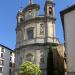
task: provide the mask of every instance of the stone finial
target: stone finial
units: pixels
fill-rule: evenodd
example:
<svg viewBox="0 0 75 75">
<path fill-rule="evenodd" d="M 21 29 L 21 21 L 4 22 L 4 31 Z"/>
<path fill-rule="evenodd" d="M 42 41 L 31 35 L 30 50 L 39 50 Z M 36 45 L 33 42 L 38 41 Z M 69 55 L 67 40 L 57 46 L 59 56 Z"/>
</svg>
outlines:
<svg viewBox="0 0 75 75">
<path fill-rule="evenodd" d="M 32 4 L 32 0 L 29 0 L 29 4 Z"/>
</svg>

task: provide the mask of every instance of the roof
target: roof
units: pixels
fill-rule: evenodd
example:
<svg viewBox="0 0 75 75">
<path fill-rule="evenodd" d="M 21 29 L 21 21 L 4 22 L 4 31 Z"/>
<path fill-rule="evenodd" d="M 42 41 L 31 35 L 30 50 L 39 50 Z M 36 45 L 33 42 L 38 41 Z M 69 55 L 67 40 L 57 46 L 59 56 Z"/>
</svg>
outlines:
<svg viewBox="0 0 75 75">
<path fill-rule="evenodd" d="M 0 46 L 9 50 L 14 52 L 15 51 L 11 49 L 4 45 L 0 44 Z"/>
<path fill-rule="evenodd" d="M 65 9 L 60 12 L 61 19 L 63 28 L 64 31 L 64 15 L 74 10 L 75 10 L 75 5 L 72 5 L 72 6 Z"/>
</svg>

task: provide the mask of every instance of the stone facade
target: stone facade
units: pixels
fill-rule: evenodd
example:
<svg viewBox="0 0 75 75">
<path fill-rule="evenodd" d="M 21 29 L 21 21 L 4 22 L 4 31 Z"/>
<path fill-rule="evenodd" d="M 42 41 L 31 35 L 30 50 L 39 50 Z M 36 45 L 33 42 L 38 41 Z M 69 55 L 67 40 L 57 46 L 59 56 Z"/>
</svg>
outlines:
<svg viewBox="0 0 75 75">
<path fill-rule="evenodd" d="M 59 42 L 57 38 L 56 39 L 55 30 L 55 25 L 54 10 L 54 4 L 52 0 L 48 0 L 45 2 L 45 6 L 44 11 L 45 9 L 45 15 L 41 16 L 38 15 L 38 13 L 40 6 L 37 4 L 30 4 L 22 10 L 17 13 L 17 20 L 16 35 L 16 75 L 18 74 L 18 71 L 21 64 L 27 60 L 30 61 L 34 62 L 33 63 L 38 65 L 42 71 L 41 75 L 47 75 L 47 59 L 49 48 L 50 45 L 51 47 L 51 44 L 59 44 Z"/>
<path fill-rule="evenodd" d="M 17 50 L 16 55 L 17 53 L 16 57 L 17 55 L 16 60 L 17 64 L 16 67 L 18 70 L 19 66 L 20 65 L 27 60 L 34 62 L 32 63 L 39 65 L 37 66 L 41 66 L 40 67 L 45 73 L 47 66 L 46 67 L 47 61 L 46 62 L 47 59 L 48 49 L 44 46 L 42 45 L 38 46 L 40 45 L 33 46 L 35 45 L 31 46 L 27 46 L 23 48 L 20 49 L 22 50 Z M 21 59 L 21 60 L 20 61 L 20 59 Z M 17 61 L 18 61 L 18 62 L 17 63 Z"/>
</svg>

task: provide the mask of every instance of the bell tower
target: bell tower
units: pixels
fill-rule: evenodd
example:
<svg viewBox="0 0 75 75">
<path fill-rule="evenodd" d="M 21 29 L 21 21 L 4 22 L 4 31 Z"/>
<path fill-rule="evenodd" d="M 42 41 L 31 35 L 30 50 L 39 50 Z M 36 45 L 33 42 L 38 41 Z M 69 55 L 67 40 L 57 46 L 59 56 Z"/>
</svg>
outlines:
<svg viewBox="0 0 75 75">
<path fill-rule="evenodd" d="M 46 0 L 44 9 L 45 11 L 45 15 L 50 17 L 54 17 L 54 9 L 55 3 L 54 5 L 53 0 Z"/>
<path fill-rule="evenodd" d="M 46 30 L 44 31 L 48 32 L 46 34 L 47 37 L 45 38 L 48 39 L 46 38 L 50 39 L 54 42 L 56 38 L 55 27 L 55 20 L 56 20 L 54 16 L 54 8 L 55 4 L 53 0 L 46 0 L 45 2 L 44 9 L 46 20 Z M 48 42 L 50 41 L 45 40 Z M 49 38 L 49 37 L 50 37 L 51 38 Z"/>
</svg>

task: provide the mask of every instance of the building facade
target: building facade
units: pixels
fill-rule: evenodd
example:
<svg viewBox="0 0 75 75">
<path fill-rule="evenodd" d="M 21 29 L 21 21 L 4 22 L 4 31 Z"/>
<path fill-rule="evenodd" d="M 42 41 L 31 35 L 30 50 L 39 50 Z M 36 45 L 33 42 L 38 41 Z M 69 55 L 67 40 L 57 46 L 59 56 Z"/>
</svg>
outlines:
<svg viewBox="0 0 75 75">
<path fill-rule="evenodd" d="M 15 56 L 14 51 L 7 47 L 1 44 L 0 45 L 0 75 L 14 75 L 15 61 Z"/>
<path fill-rule="evenodd" d="M 18 10 L 17 16 L 17 20 L 16 35 L 16 67 L 15 71 L 16 75 L 18 75 L 19 68 L 21 64 L 27 60 L 33 62 L 33 63 L 38 65 L 42 71 L 41 74 L 42 75 L 47 75 L 47 59 L 49 50 L 49 46 L 50 47 L 54 44 L 59 44 L 57 37 L 56 39 L 55 26 L 54 10 L 54 7 L 55 3 L 54 5 L 53 0 L 46 0 L 44 7 L 44 9 L 45 15 L 38 15 L 38 14 L 40 7 L 38 4 L 33 4 L 31 1 L 31 0 L 30 1 L 30 3 L 25 8 L 19 11 Z"/>
<path fill-rule="evenodd" d="M 61 13 L 61 19 L 63 28 L 65 43 L 65 50 L 66 58 L 67 62 L 66 60 L 67 64 L 67 70 L 66 70 L 68 74 L 69 75 L 75 75 L 75 57 L 74 59 L 75 55 L 75 40 L 74 36 L 75 38 L 74 32 L 75 34 L 75 5 L 73 5 L 67 8 L 62 11 L 61 11 L 60 15 Z"/>
</svg>

